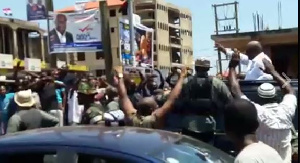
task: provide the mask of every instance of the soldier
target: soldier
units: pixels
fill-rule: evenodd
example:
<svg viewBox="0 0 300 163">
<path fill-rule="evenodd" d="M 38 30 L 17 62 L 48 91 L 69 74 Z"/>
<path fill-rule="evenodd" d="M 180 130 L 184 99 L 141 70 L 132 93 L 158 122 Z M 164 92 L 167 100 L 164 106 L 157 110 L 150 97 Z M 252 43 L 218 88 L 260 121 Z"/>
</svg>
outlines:
<svg viewBox="0 0 300 163">
<path fill-rule="evenodd" d="M 189 78 L 189 80 L 183 88 L 182 92 L 179 99 L 181 99 L 181 103 L 179 107 L 183 110 L 184 115 L 187 115 L 183 119 L 183 125 L 182 133 L 188 135 L 192 136 L 206 142 L 210 142 L 213 138 L 216 127 L 216 123 L 215 118 L 217 118 L 218 123 L 223 123 L 221 118 L 218 116 L 223 115 L 221 111 L 225 104 L 227 104 L 232 97 L 230 92 L 227 87 L 223 81 L 215 77 L 209 77 L 208 72 L 210 68 L 210 61 L 205 59 L 201 59 L 195 61 L 195 69 L 196 73 L 193 77 Z M 223 128 L 222 126 L 218 126 L 219 130 Z"/>
<path fill-rule="evenodd" d="M 86 82 L 82 82 L 79 86 L 78 93 L 78 99 L 79 105 L 84 105 L 84 111 L 82 119 L 82 124 L 97 124 L 104 123 L 104 121 L 106 125 L 110 126 L 112 122 L 115 122 L 123 124 L 124 116 L 123 112 L 121 111 L 118 103 L 116 98 L 117 96 L 117 92 L 115 88 L 109 87 L 106 89 L 106 93 L 102 96 L 100 97 L 96 97 L 97 93 L 96 89 Z M 102 103 L 98 102 L 101 101 Z"/>
</svg>

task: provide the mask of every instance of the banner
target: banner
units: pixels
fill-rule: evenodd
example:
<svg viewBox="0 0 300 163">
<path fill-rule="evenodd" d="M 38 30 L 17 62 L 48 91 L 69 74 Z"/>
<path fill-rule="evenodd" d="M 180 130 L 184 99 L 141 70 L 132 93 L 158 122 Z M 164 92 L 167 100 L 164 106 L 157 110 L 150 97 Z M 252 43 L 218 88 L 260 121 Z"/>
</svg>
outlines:
<svg viewBox="0 0 300 163">
<path fill-rule="evenodd" d="M 134 30 L 135 32 L 135 45 L 134 54 L 130 54 L 130 33 L 129 24 L 124 20 L 120 20 L 119 26 L 120 34 L 120 53 L 121 53 L 120 57 L 124 66 L 135 67 L 139 67 L 152 68 L 153 66 L 153 29 L 148 28 L 140 24 L 135 24 Z"/>
<path fill-rule="evenodd" d="M 87 1 L 76 1 L 75 4 L 74 9 L 75 7 L 75 11 L 79 13 L 83 13 L 85 10 L 85 6 L 86 8 Z"/>
<path fill-rule="evenodd" d="M 27 0 L 26 10 L 27 12 L 27 19 L 28 21 L 35 20 L 40 20 L 47 19 L 47 10 L 45 1 L 47 0 Z"/>
<path fill-rule="evenodd" d="M 0 69 L 13 69 L 13 55 L 11 54 L 0 54 Z"/>
<path fill-rule="evenodd" d="M 50 21 L 50 27 L 48 36 L 49 38 L 49 47 L 50 53 L 61 53 L 84 52 L 94 52 L 102 50 L 101 33 L 101 27 L 99 10 L 89 10 L 82 13 L 73 13 L 55 14 L 51 14 Z"/>
<path fill-rule="evenodd" d="M 42 65 L 41 63 L 41 59 L 25 58 L 25 65 L 24 69 L 27 71 L 36 72 L 40 72 L 41 70 Z"/>
</svg>

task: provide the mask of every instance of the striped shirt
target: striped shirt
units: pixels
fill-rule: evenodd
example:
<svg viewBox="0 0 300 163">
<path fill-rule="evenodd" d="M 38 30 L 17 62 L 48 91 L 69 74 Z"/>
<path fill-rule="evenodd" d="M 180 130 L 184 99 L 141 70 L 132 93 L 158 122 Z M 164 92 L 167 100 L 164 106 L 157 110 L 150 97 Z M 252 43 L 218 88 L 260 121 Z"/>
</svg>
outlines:
<svg viewBox="0 0 300 163">
<path fill-rule="evenodd" d="M 283 97 L 283 101 L 280 103 L 267 104 L 262 106 L 251 101 L 255 106 L 257 110 L 259 119 L 260 125 L 256 133 L 259 140 L 272 147 L 280 154 L 285 163 L 290 163 L 292 154 L 291 141 L 292 136 L 291 131 L 293 124 L 292 120 L 294 116 L 297 105 L 297 99 L 295 95 L 291 94 L 287 94 Z M 242 96 L 243 99 L 250 100 L 246 96 Z"/>
</svg>

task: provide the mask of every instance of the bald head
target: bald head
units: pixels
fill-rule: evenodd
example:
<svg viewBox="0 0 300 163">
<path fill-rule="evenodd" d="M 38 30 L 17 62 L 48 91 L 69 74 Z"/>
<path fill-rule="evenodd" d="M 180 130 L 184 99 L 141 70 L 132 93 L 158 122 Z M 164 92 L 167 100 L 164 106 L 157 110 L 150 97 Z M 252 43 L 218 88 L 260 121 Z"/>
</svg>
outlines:
<svg viewBox="0 0 300 163">
<path fill-rule="evenodd" d="M 261 53 L 263 49 L 261 44 L 259 43 L 261 42 L 256 41 L 252 41 L 247 44 L 246 53 L 250 60 L 251 59 L 252 59 L 256 57 L 257 55 Z"/>
</svg>

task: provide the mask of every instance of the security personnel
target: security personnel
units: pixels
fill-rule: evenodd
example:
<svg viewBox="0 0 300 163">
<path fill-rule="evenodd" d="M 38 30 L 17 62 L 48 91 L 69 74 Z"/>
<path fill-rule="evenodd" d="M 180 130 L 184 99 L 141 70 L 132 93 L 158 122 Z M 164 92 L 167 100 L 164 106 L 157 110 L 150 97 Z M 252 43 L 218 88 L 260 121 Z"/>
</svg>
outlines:
<svg viewBox="0 0 300 163">
<path fill-rule="evenodd" d="M 195 70 L 196 72 L 194 76 L 189 78 L 189 80 L 183 88 L 181 95 L 179 99 L 181 99 L 180 109 L 184 116 L 182 123 L 182 133 L 196 138 L 201 140 L 205 142 L 211 142 L 214 137 L 214 133 L 216 129 L 216 120 L 221 124 L 222 119 L 218 116 L 222 114 L 220 111 L 223 107 L 232 97 L 230 92 L 224 82 L 214 77 L 209 77 L 208 74 L 209 69 L 211 68 L 209 60 L 203 58 L 195 61 Z"/>
<path fill-rule="evenodd" d="M 124 118 L 124 114 L 120 109 L 119 104 L 115 98 L 116 98 L 117 94 L 116 89 L 109 87 L 106 89 L 106 93 L 100 97 L 97 95 L 97 91 L 96 90 L 93 86 L 88 83 L 84 82 L 83 81 L 80 85 L 78 90 L 79 98 L 81 98 L 79 103 L 84 101 L 80 101 L 82 100 L 86 101 L 85 102 L 85 110 L 86 110 L 83 115 L 82 122 L 82 124 L 99 124 L 103 123 L 108 126 L 111 126 L 111 124 L 119 123 L 119 121 L 121 125 L 125 123 L 123 122 Z"/>
</svg>

